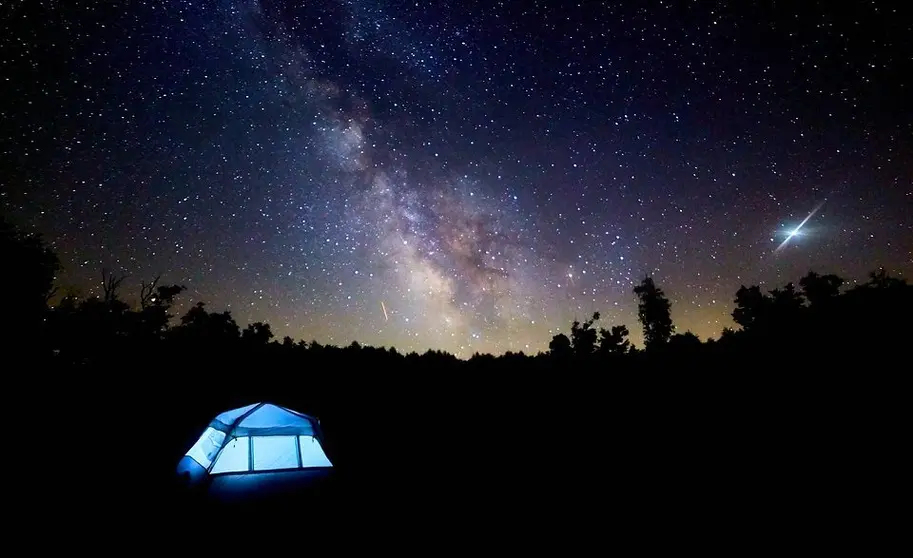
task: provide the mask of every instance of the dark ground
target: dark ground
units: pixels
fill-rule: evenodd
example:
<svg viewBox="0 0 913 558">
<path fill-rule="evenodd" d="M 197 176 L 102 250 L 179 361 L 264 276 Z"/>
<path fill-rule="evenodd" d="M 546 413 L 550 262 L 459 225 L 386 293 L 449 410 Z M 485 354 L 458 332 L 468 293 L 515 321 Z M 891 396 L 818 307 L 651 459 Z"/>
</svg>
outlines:
<svg viewBox="0 0 913 558">
<path fill-rule="evenodd" d="M 17 518 L 30 522 L 53 523 L 93 545 L 111 543 L 114 532 L 165 549 L 180 548 L 187 536 L 197 544 L 256 544 L 256 533 L 282 531 L 273 546 L 307 540 L 339 550 L 353 546 L 375 550 L 405 543 L 434 551 L 471 541 L 540 548 L 553 543 L 562 554 L 579 544 L 581 549 L 629 547 L 641 551 L 662 546 L 711 549 L 782 548 L 789 541 L 847 544 L 862 544 L 868 551 L 884 541 L 873 529 L 888 529 L 892 515 L 884 513 L 895 489 L 885 481 L 905 443 L 891 437 L 894 407 L 882 404 L 885 386 L 861 385 L 836 377 L 809 375 L 801 382 L 767 374 L 645 375 L 621 378 L 576 371 L 560 376 L 479 376 L 370 374 L 354 371 L 310 375 L 299 389 L 244 395 L 241 380 L 168 383 L 138 375 L 117 382 L 85 376 L 58 380 L 59 391 L 11 421 L 26 430 L 33 418 L 43 435 L 19 444 L 26 474 L 15 477 Z M 335 470 L 331 480 L 306 491 L 246 504 L 218 505 L 179 489 L 173 468 L 212 417 L 223 410 L 265 399 L 320 417 Z M 240 526 L 254 538 L 233 542 L 228 535 Z"/>
</svg>

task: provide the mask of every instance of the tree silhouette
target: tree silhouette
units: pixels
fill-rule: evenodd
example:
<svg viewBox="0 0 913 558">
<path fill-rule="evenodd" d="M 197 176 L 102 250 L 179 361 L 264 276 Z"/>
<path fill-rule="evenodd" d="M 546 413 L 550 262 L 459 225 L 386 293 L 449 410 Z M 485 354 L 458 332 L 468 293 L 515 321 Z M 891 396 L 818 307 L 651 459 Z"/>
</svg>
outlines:
<svg viewBox="0 0 913 558">
<path fill-rule="evenodd" d="M 789 282 L 782 288 L 776 288 L 770 291 L 772 303 L 771 309 L 779 322 L 786 322 L 796 319 L 804 306 L 804 297 L 795 288 L 793 283 Z"/>
<path fill-rule="evenodd" d="M 155 289 L 157 284 L 160 279 L 160 276 L 156 276 L 148 285 L 145 281 L 141 281 L 140 301 L 140 305 L 143 310 L 155 302 Z"/>
<path fill-rule="evenodd" d="M 169 313 L 175 298 L 187 288 L 181 285 L 157 285 L 160 277 L 156 277 L 151 283 L 141 282 L 140 301 L 140 310 L 137 315 L 138 327 L 141 333 L 151 339 L 160 339 L 174 316 Z"/>
<path fill-rule="evenodd" d="M 905 280 L 893 277 L 883 268 L 880 268 L 876 271 L 870 272 L 869 276 L 869 280 L 864 286 L 868 288 L 881 289 L 902 289 L 908 286 Z"/>
<path fill-rule="evenodd" d="M 623 355 L 628 353 L 630 349 L 630 343 L 628 339 L 629 331 L 625 324 L 611 327 L 611 331 L 600 327 L 600 334 L 599 353 L 606 355 Z"/>
<path fill-rule="evenodd" d="M 108 272 L 104 269 L 102 269 L 102 277 L 103 299 L 104 303 L 110 303 L 119 300 L 119 292 L 122 282 L 126 279 L 125 275 L 118 276 Z"/>
<path fill-rule="evenodd" d="M 156 295 L 152 299 L 153 306 L 162 306 L 167 307 L 173 304 L 174 299 L 187 288 L 182 285 L 168 285 L 166 286 L 159 286 L 156 291 Z"/>
<path fill-rule="evenodd" d="M 844 280 L 838 276 L 833 274 L 820 275 L 811 270 L 807 275 L 800 279 L 799 283 L 802 294 L 808 301 L 811 306 L 815 307 L 823 305 L 835 300 L 839 294 L 840 288 L 843 284 Z"/>
<path fill-rule="evenodd" d="M 671 317 L 671 303 L 660 288 L 656 286 L 652 278 L 648 276 L 633 290 L 639 301 L 638 306 L 638 317 L 643 327 L 644 341 L 645 347 L 648 351 L 659 347 L 667 343 L 674 331 L 674 327 Z"/>
<path fill-rule="evenodd" d="M 595 350 L 597 341 L 598 331 L 593 327 L 594 323 L 600 319 L 600 314 L 596 311 L 590 320 L 586 321 L 582 324 L 576 320 L 572 324 L 570 341 L 573 352 L 576 356 L 587 356 L 592 354 Z"/>
<path fill-rule="evenodd" d="M 181 324 L 172 329 L 172 333 L 176 338 L 186 341 L 190 341 L 206 345 L 217 344 L 227 344 L 240 339 L 240 328 L 232 317 L 229 311 L 218 313 L 211 313 L 205 310 L 205 303 L 199 302 L 181 317 Z"/>
<path fill-rule="evenodd" d="M 571 341 L 569 337 L 561 332 L 553 337 L 549 344 L 550 354 L 555 357 L 561 359 L 569 358 L 573 353 Z"/>
<path fill-rule="evenodd" d="M 0 217 L 0 259 L 5 267 L 0 276 L 4 297 L 4 320 L 11 325 L 9 333 L 18 339 L 28 339 L 34 337 L 34 328 L 39 327 L 47 311 L 48 302 L 55 292 L 54 285 L 55 277 L 60 269 L 60 263 L 56 255 L 44 242 L 41 236 L 36 234 L 24 234 L 4 219 Z"/>
<path fill-rule="evenodd" d="M 747 287 L 743 285 L 737 290 L 735 301 L 736 307 L 732 313 L 733 320 L 745 330 L 749 331 L 765 323 L 767 318 L 771 311 L 772 300 L 761 291 L 760 287 L 756 286 Z"/>
<path fill-rule="evenodd" d="M 702 343 L 697 335 L 690 331 L 687 331 L 683 333 L 671 336 L 668 342 L 668 347 L 671 352 L 679 354 L 693 353 L 701 349 Z"/>
<path fill-rule="evenodd" d="M 768 335 L 775 329 L 779 328 L 783 334 L 785 328 L 793 329 L 798 326 L 798 321 L 804 308 L 804 298 L 801 293 L 796 290 L 794 285 L 791 281 L 782 288 L 775 288 L 765 295 L 758 286 L 745 287 L 743 284 L 737 291 L 735 300 L 736 306 L 732 313 L 733 320 L 747 332 L 763 332 Z"/>
<path fill-rule="evenodd" d="M 247 325 L 241 335 L 242 341 L 255 345 L 266 345 L 273 338 L 274 334 L 272 333 L 270 325 L 262 322 L 257 322 Z"/>
</svg>

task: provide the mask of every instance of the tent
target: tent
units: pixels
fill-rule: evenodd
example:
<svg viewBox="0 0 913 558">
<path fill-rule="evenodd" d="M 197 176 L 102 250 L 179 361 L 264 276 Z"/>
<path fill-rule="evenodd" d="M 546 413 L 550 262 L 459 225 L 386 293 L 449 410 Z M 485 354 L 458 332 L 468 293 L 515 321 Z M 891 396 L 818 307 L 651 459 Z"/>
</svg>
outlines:
<svg viewBox="0 0 913 558">
<path fill-rule="evenodd" d="M 178 473 L 191 482 L 208 480 L 215 484 L 241 486 L 244 491 L 252 488 L 258 483 L 250 481 L 262 478 L 264 473 L 285 472 L 316 472 L 330 470 L 332 464 L 323 449 L 318 421 L 311 417 L 272 403 L 256 403 L 221 413 L 211 422 L 196 442 L 186 453 L 178 464 Z M 232 479 L 228 482 L 216 483 L 219 478 Z"/>
</svg>

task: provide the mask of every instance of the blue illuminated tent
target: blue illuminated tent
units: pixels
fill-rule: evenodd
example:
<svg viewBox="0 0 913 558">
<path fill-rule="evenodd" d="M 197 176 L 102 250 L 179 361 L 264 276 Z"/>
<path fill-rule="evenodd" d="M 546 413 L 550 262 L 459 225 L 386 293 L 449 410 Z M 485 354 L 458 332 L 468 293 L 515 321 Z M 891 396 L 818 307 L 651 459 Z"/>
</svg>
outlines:
<svg viewBox="0 0 913 558">
<path fill-rule="evenodd" d="M 333 467 L 322 446 L 319 424 L 314 418 L 271 403 L 257 403 L 221 413 L 211 422 L 197 441 L 186 453 L 178 465 L 178 473 L 193 482 L 207 479 L 224 487 L 233 485 L 244 490 L 251 488 L 264 473 L 281 472 L 306 472 L 325 471 Z"/>
</svg>

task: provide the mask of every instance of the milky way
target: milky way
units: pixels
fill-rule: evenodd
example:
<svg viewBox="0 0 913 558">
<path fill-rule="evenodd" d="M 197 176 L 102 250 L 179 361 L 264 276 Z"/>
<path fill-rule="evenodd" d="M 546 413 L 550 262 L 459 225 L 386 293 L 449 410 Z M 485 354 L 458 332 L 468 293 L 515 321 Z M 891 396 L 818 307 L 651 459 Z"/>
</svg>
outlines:
<svg viewBox="0 0 913 558">
<path fill-rule="evenodd" d="M 545 350 L 550 336 L 598 310 L 607 326 L 622 323 L 637 332 L 633 284 L 650 273 L 672 298 L 676 327 L 710 338 L 731 324 L 732 297 L 741 283 L 775 286 L 813 269 L 859 279 L 879 265 L 902 275 L 913 271 L 912 119 L 908 110 L 911 21 L 893 8 L 820 6 L 736 7 L 651 2 L 601 3 L 325 1 L 320 2 L 224 1 L 63 5 L 45 1 L 7 9 L 2 40 L 3 212 L 16 222 L 45 234 L 63 260 L 62 290 L 94 294 L 103 268 L 129 274 L 134 283 L 155 275 L 189 286 L 182 308 L 199 300 L 230 310 L 240 322 L 268 320 L 277 334 L 335 344 L 362 343 L 410 350 L 441 349 L 457 353 Z"/>
</svg>

